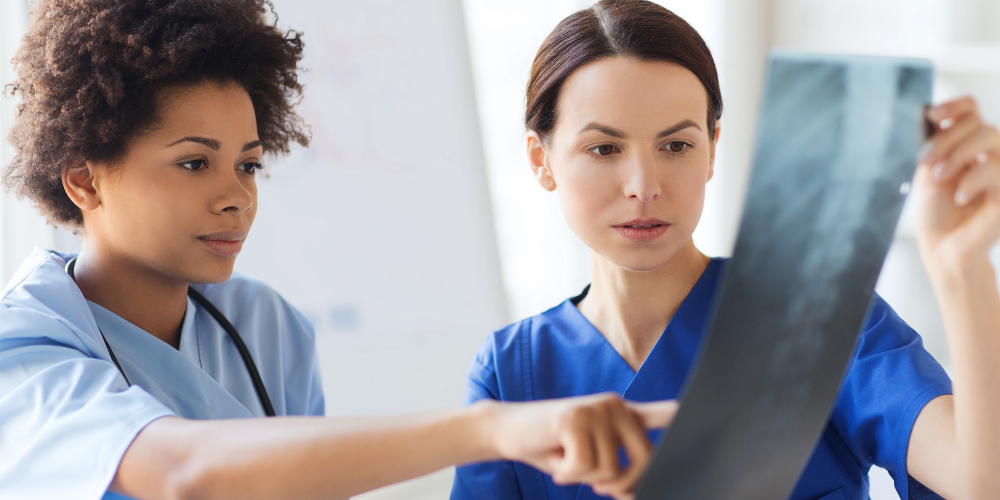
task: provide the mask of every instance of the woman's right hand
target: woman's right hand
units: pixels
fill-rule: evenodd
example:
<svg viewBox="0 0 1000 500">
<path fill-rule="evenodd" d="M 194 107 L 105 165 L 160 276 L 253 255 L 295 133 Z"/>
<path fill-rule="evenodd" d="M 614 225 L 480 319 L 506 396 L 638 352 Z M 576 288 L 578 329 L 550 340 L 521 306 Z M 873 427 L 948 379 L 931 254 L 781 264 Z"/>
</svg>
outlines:
<svg viewBox="0 0 1000 500">
<path fill-rule="evenodd" d="M 497 403 L 489 400 L 476 404 L 491 415 L 485 428 L 490 446 L 503 458 L 526 463 L 550 475 L 557 484 L 585 483 L 591 485 L 596 493 L 622 500 L 632 498 L 633 490 L 649 462 L 653 449 L 646 430 L 666 427 L 673 419 L 678 409 L 677 401 L 639 403 L 622 401 L 617 394 L 607 394 L 525 403 Z M 619 463 L 618 448 L 624 448 L 628 461 L 627 469 Z"/>
</svg>

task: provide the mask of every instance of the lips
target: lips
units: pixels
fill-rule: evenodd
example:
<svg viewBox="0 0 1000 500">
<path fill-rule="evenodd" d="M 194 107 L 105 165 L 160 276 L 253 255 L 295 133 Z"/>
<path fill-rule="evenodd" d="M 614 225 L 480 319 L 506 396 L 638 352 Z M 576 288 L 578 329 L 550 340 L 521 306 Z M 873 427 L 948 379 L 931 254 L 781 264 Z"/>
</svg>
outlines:
<svg viewBox="0 0 1000 500">
<path fill-rule="evenodd" d="M 207 247 L 212 252 L 220 256 L 228 258 L 236 256 L 241 251 L 243 242 L 245 240 L 247 233 L 243 231 L 222 231 L 196 237 L 197 239 Z"/>
<path fill-rule="evenodd" d="M 613 226 L 619 234 L 630 240 L 639 242 L 655 240 L 661 236 L 667 231 L 671 224 L 658 219 L 637 219 Z"/>
</svg>

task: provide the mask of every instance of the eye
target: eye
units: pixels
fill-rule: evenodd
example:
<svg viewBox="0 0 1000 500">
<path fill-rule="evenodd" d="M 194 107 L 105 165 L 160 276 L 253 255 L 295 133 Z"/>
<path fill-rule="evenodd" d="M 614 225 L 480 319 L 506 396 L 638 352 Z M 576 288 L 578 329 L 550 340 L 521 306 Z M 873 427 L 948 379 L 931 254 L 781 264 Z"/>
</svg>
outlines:
<svg viewBox="0 0 1000 500">
<path fill-rule="evenodd" d="M 691 145 L 685 142 L 681 141 L 671 141 L 666 144 L 665 147 L 667 150 L 673 153 L 680 153 L 691 147 Z"/>
<path fill-rule="evenodd" d="M 206 167 L 207 162 L 203 159 L 195 159 L 178 163 L 181 167 L 186 168 L 193 171 L 197 171 L 202 169 Z"/>
<path fill-rule="evenodd" d="M 256 170 L 264 168 L 260 162 L 253 162 L 248 162 L 240 165 L 239 169 L 245 172 L 245 173 L 254 174 Z"/>
<path fill-rule="evenodd" d="M 608 144 L 602 144 L 589 149 L 589 151 L 599 156 L 607 156 L 620 151 L 618 147 Z"/>
</svg>

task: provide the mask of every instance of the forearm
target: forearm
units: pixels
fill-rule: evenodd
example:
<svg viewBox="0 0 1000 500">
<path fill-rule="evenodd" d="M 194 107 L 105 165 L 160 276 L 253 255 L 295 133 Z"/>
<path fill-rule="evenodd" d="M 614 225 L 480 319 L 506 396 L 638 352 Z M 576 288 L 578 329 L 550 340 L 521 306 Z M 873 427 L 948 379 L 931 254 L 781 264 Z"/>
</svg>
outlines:
<svg viewBox="0 0 1000 500">
<path fill-rule="evenodd" d="M 1000 489 L 1000 477 L 995 474 L 1000 467 L 1000 302 L 995 273 L 984 255 L 981 259 L 959 259 L 950 261 L 958 263 L 948 268 L 929 269 L 937 291 L 948 336 L 953 366 L 955 435 L 961 474 L 965 476 L 966 498 L 995 498 Z"/>
<path fill-rule="evenodd" d="M 420 415 L 348 419 L 333 419 L 298 417 L 198 422 L 179 419 L 162 419 L 154 422 L 141 433 L 123 459 L 113 489 L 141 498 L 290 498 L 344 498 L 385 485 L 422 475 L 453 464 L 497 458 L 483 431 L 490 409 L 480 405 L 468 409 Z"/>
</svg>

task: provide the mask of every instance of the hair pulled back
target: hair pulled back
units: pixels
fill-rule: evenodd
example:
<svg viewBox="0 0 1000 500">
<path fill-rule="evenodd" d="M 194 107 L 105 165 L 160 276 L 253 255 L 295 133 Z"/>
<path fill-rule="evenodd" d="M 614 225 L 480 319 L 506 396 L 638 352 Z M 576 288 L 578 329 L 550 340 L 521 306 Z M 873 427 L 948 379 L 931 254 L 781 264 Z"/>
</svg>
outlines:
<svg viewBox="0 0 1000 500">
<path fill-rule="evenodd" d="M 8 88 L 21 98 L 9 139 L 16 152 L 13 161 L 3 174 L 4 186 L 20 197 L 30 198 L 53 223 L 80 226 L 83 215 L 67 196 L 61 182 L 62 171 L 87 160 L 112 161 L 124 153 L 129 140 L 157 122 L 156 94 L 167 87 L 212 81 L 237 83 L 248 92 L 255 112 L 259 137 L 267 153 L 287 152 L 292 141 L 306 146 L 309 139 L 302 121 L 293 109 L 303 92 L 296 73 L 303 47 L 300 33 L 281 31 L 267 19 L 273 9 L 268 0 L 39 0 L 32 12 L 29 28 L 13 61 L 18 77 Z"/>
<path fill-rule="evenodd" d="M 563 83 L 574 71 L 584 65 L 605 57 L 632 57 L 640 60 L 672 62 L 687 68 L 701 81 L 708 95 L 709 104 L 707 126 L 710 137 L 714 137 L 716 122 L 722 115 L 722 100 L 716 67 L 710 51 L 701 36 L 684 20 L 664 7 L 645 0 L 601 0 L 592 7 L 572 14 L 559 23 L 543 42 L 533 62 L 526 91 L 525 125 L 528 130 L 536 132 L 545 140 L 556 124 L 558 96 Z"/>
</svg>

